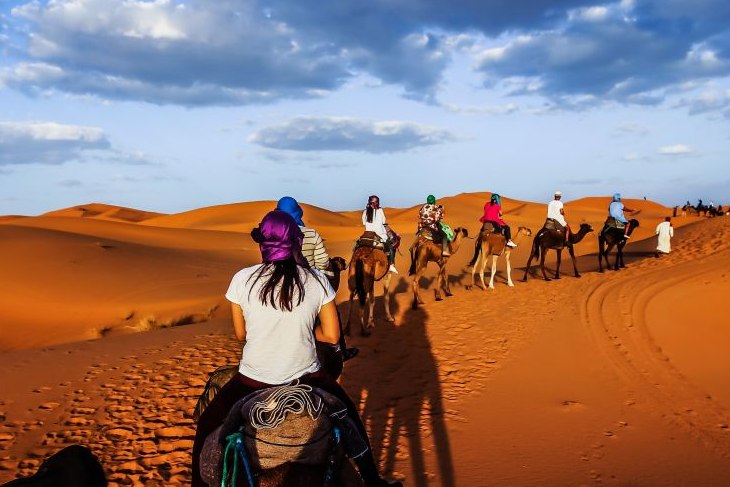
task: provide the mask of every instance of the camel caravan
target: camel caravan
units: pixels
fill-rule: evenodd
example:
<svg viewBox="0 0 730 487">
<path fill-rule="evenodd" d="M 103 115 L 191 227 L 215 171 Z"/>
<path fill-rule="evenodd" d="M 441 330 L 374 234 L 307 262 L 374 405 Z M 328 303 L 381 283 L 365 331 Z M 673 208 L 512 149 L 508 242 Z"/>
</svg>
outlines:
<svg viewBox="0 0 730 487">
<path fill-rule="evenodd" d="M 378 196 L 372 195 L 362 213 L 363 233 L 356 241 L 348 264 L 342 257 L 329 257 L 319 234 L 302 223 L 303 210 L 293 198 L 284 197 L 250 234 L 260 247 L 264 263 L 240 270 L 234 277 L 225 298 L 231 301 L 234 329 L 238 339 L 244 341 L 241 364 L 219 367 L 210 377 L 192 415 L 198 424 L 193 449 L 193 487 L 208 485 L 232 486 L 237 485 L 359 485 L 358 474 L 366 486 L 402 486 L 400 482 L 381 479 L 369 447 L 369 440 L 355 405 L 336 381 L 345 362 L 358 353 L 344 341 L 359 313 L 360 334 L 366 337 L 374 333 L 375 282 L 382 282 L 385 321 L 395 322 L 389 306 L 391 277 L 399 273 L 394 264 L 402 238 L 389 226 Z M 469 289 L 476 287 L 476 273 L 482 290 L 494 289 L 498 259 L 505 259 L 507 285 L 513 288 L 511 254 L 523 241 L 533 237 L 523 278 L 526 282 L 533 261 L 538 261 L 544 280 L 559 279 L 562 250 L 567 249 L 573 263 L 574 277 L 580 277 L 573 248 L 595 229 L 588 223 L 571 226 L 567 221 L 560 191 L 548 205 L 546 223 L 536 232 L 522 225 L 513 233 L 503 214 L 501 196 L 493 193 L 484 207 L 480 231 L 472 238 L 464 227 L 452 228 L 443 221 L 444 209 L 431 194 L 418 211 L 418 227 L 409 249 L 413 309 L 424 303 L 419 284 L 430 262 L 438 266 L 433 291 L 436 302 L 452 295 L 446 266 L 468 238 L 474 240 Z M 600 272 L 614 246 L 617 251 L 613 269 L 623 268 L 623 248 L 640 222 L 623 214 L 639 213 L 624 206 L 619 193 L 613 195 L 603 229 L 598 234 Z M 346 270 L 349 295 L 348 317 L 343 324 L 334 301 L 341 273 Z M 551 250 L 556 251 L 557 265 L 552 279 L 545 271 L 545 256 Z M 484 273 L 491 260 L 490 281 L 485 284 Z M 293 363 L 281 356 L 281 350 L 292 356 Z M 320 282 L 311 285 L 310 275 Z"/>
</svg>

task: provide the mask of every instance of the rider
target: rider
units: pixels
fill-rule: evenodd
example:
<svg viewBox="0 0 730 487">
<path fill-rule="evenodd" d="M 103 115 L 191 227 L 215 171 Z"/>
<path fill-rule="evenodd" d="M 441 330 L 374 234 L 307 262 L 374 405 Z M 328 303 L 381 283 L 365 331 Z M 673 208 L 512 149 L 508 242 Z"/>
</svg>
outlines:
<svg viewBox="0 0 730 487">
<path fill-rule="evenodd" d="M 630 228 L 630 221 L 624 216 L 624 211 L 635 214 L 636 210 L 625 207 L 621 200 L 621 194 L 616 192 L 613 196 L 613 200 L 609 206 L 609 218 L 613 218 L 618 222 L 625 225 L 624 234 L 624 239 L 630 238 L 629 232 Z"/>
<path fill-rule="evenodd" d="M 205 439 L 223 422 L 232 406 L 240 399 L 255 391 L 281 384 L 287 384 L 294 380 L 326 391 L 340 399 L 346 406 L 347 414 L 355 424 L 362 438 L 369 444 L 367 433 L 359 416 L 357 408 L 339 384 L 322 370 L 315 348 L 315 340 L 337 344 L 339 333 L 334 291 L 322 273 L 310 267 L 301 253 L 302 233 L 294 220 L 285 212 L 275 210 L 268 213 L 251 235 L 260 247 L 263 263 L 245 268 L 234 275 L 226 295 L 231 304 L 232 318 L 235 335 L 244 344 L 238 373 L 221 389 L 201 415 L 198 422 L 193 449 L 192 487 L 201 487 L 205 484 L 200 475 L 200 455 Z M 388 482 L 380 477 L 370 447 L 363 454 L 353 459 L 367 487 L 400 486 L 401 482 Z M 321 319 L 315 327 L 315 317 Z"/>
<path fill-rule="evenodd" d="M 395 250 L 394 246 L 395 242 L 389 237 L 385 215 L 383 210 L 380 206 L 379 196 L 371 195 L 368 199 L 367 205 L 362 214 L 362 221 L 366 231 L 370 231 L 375 233 L 380 238 L 384 245 L 387 256 L 388 255 L 389 269 L 390 273 L 399 274 L 394 264 L 395 260 Z"/>
<path fill-rule="evenodd" d="M 443 217 L 444 210 L 442 205 L 437 205 L 435 195 L 428 195 L 426 202 L 419 210 L 418 233 L 424 230 L 430 231 L 434 239 L 440 238 L 443 256 L 450 256 L 449 245 L 448 247 L 449 240 L 447 235 L 440 224 Z"/>
<path fill-rule="evenodd" d="M 303 215 L 303 210 L 294 197 L 285 196 L 278 200 L 276 210 L 284 211 L 292 217 L 295 221 L 304 235 L 302 245 L 302 253 L 311 268 L 315 268 L 321 271 L 329 278 L 335 277 L 330 265 L 330 258 L 324 245 L 324 241 L 315 229 L 305 226 L 302 219 Z M 354 358 L 359 352 L 359 348 L 346 346 L 345 337 L 340 326 L 340 334 L 339 347 L 342 352 L 342 357 L 344 361 Z"/>
<path fill-rule="evenodd" d="M 511 248 L 517 247 L 517 244 L 511 240 L 511 229 L 502 218 L 503 216 L 501 206 L 501 198 L 498 194 L 494 193 L 490 196 L 490 201 L 485 204 L 484 209 L 484 213 L 480 220 L 484 227 L 486 223 L 491 223 L 495 228 L 495 233 L 503 233 L 507 241 L 506 245 Z"/>
<path fill-rule="evenodd" d="M 564 206 L 561 200 L 562 196 L 562 191 L 555 191 L 553 200 L 548 203 L 547 214 L 547 218 L 555 221 L 565 229 L 565 240 L 567 243 L 570 233 L 570 228 L 565 218 L 565 213 Z"/>
</svg>

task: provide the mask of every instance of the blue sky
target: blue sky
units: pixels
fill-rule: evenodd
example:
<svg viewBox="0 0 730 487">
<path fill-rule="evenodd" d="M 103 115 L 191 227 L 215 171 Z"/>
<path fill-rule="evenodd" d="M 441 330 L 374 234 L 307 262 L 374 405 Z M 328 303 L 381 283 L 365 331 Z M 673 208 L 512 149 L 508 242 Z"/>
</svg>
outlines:
<svg viewBox="0 0 730 487">
<path fill-rule="evenodd" d="M 0 3 L 0 214 L 32 214 L 94 201 L 172 213 L 215 204 L 295 196 L 300 200 L 336 210 L 361 208 L 369 194 L 378 194 L 386 207 L 419 204 L 427 194 L 448 195 L 491 190 L 518 199 L 545 201 L 559 188 L 567 199 L 621 192 L 626 197 L 646 197 L 671 205 L 699 198 L 730 204 L 730 3 L 725 0 L 629 0 L 601 3 L 578 0 L 468 0 L 448 1 L 386 0 L 268 0 L 154 0 L 5 0 Z"/>
</svg>

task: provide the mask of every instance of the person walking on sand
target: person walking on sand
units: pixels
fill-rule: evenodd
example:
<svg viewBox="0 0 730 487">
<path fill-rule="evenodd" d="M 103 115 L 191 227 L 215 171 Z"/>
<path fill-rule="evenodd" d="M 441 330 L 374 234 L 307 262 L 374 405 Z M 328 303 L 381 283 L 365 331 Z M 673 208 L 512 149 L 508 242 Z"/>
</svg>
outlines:
<svg viewBox="0 0 730 487">
<path fill-rule="evenodd" d="M 666 216 L 664 221 L 658 224 L 656 228 L 657 241 L 656 256 L 657 257 L 661 254 L 669 254 L 671 251 L 671 239 L 674 235 L 673 227 L 671 223 L 671 217 Z"/>
<path fill-rule="evenodd" d="M 401 482 L 384 480 L 378 472 L 366 432 L 355 405 L 341 386 L 322 369 L 316 353 L 315 340 L 335 344 L 339 338 L 339 328 L 334 300 L 335 293 L 325 276 L 319 270 L 311 268 L 301 252 L 303 235 L 296 222 L 286 212 L 275 210 L 268 213 L 250 235 L 259 245 L 263 262 L 243 269 L 234 275 L 225 296 L 231 303 L 233 327 L 237 339 L 244 342 L 238 373 L 224 386 L 200 416 L 193 445 L 192 464 L 192 487 L 202 487 L 206 485 L 200 474 L 200 454 L 206 438 L 223 422 L 232 406 L 239 400 L 255 391 L 296 380 L 334 395 L 346 405 L 347 415 L 355 424 L 360 435 L 368 447 L 362 454 L 353 459 L 366 487 L 402 486 Z M 319 324 L 314 324 L 318 316 Z"/>
<path fill-rule="evenodd" d="M 310 227 L 305 226 L 303 220 L 303 210 L 295 198 L 288 196 L 283 196 L 277 203 L 276 209 L 285 212 L 291 216 L 299 227 L 303 234 L 302 253 L 311 268 L 315 268 L 323 272 L 327 277 L 333 277 L 334 273 L 330 265 L 330 258 L 326 249 L 322 238 L 316 230 Z M 334 351 L 337 353 L 342 352 L 342 359 L 346 361 L 354 357 L 359 353 L 359 349 L 355 347 L 347 347 L 344 334 L 340 325 L 340 333 L 339 350 Z"/>
<path fill-rule="evenodd" d="M 570 234 L 570 227 L 566 220 L 564 206 L 561 200 L 562 196 L 562 192 L 558 190 L 554 194 L 554 199 L 548 203 L 547 212 L 547 220 L 553 220 L 565 229 L 565 239 L 566 243 Z"/>
<path fill-rule="evenodd" d="M 370 231 L 375 233 L 380 238 L 384 245 L 386 254 L 388 255 L 389 269 L 390 273 L 399 274 L 394 264 L 395 260 L 395 254 L 394 239 L 390 238 L 388 231 L 385 214 L 383 210 L 380 206 L 380 202 L 379 197 L 375 195 L 371 195 L 368 199 L 367 205 L 362 214 L 362 221 L 366 231 Z"/>
<path fill-rule="evenodd" d="M 510 228 L 503 219 L 503 216 L 501 204 L 501 198 L 499 194 L 493 193 L 491 196 L 489 201 L 485 204 L 483 216 L 479 219 L 483 223 L 482 229 L 484 229 L 484 224 L 491 223 L 495 228 L 494 232 L 503 234 L 506 240 L 506 245 L 511 248 L 516 248 L 517 244 L 512 241 Z"/>
</svg>

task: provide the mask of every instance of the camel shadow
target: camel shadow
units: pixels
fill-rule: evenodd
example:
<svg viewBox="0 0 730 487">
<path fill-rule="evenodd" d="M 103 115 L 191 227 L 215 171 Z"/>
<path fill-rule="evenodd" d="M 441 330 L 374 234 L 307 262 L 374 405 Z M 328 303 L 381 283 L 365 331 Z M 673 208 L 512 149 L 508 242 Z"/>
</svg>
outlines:
<svg viewBox="0 0 730 487">
<path fill-rule="evenodd" d="M 452 487 L 456 484 L 450 444 L 444 418 L 444 407 L 437 365 L 426 331 L 427 313 L 420 307 L 414 310 L 408 308 L 399 320 L 399 325 L 381 326 L 369 339 L 362 357 L 348 363 L 342 382 L 356 403 L 360 404 L 362 419 L 368 427 L 373 453 L 385 472 L 390 474 L 396 466 L 396 460 L 408 459 L 413 477 L 407 479 L 407 484 L 419 487 L 437 485 Z M 436 459 L 435 465 L 428 465 L 423 452 L 434 448 Z M 430 472 L 437 473 L 436 481 Z"/>
</svg>

